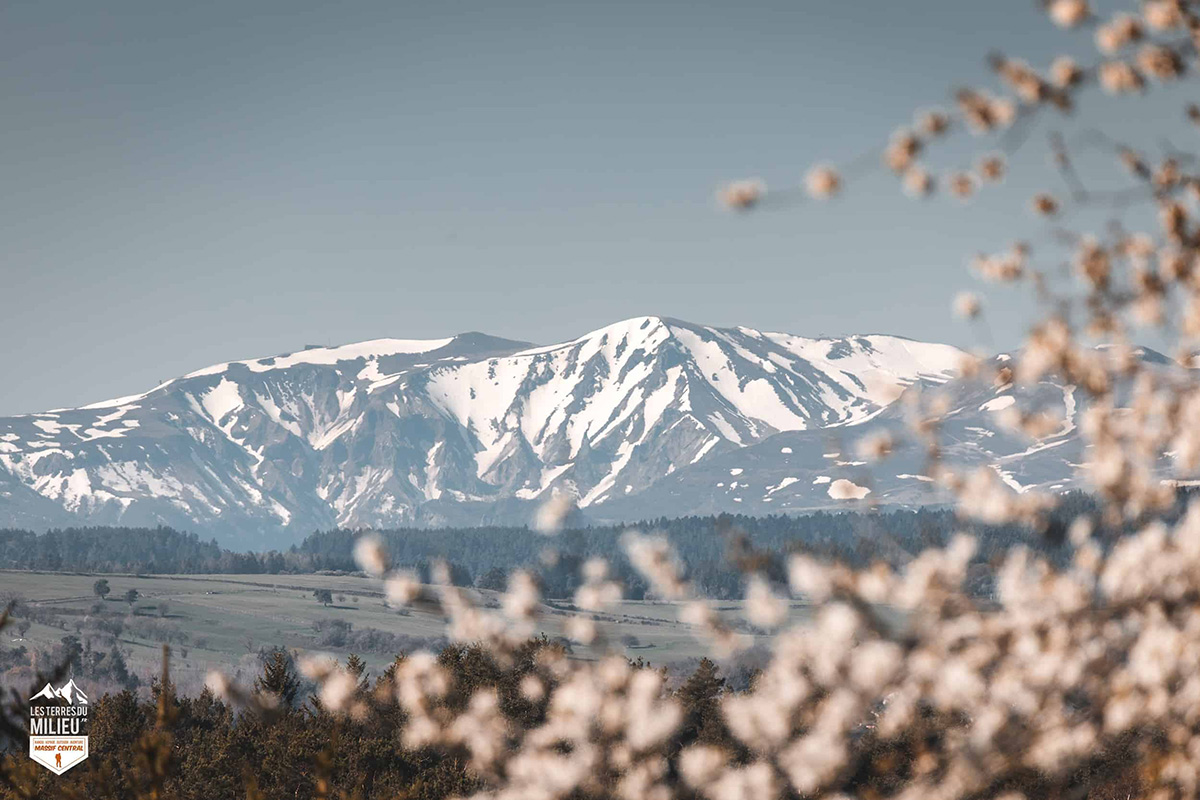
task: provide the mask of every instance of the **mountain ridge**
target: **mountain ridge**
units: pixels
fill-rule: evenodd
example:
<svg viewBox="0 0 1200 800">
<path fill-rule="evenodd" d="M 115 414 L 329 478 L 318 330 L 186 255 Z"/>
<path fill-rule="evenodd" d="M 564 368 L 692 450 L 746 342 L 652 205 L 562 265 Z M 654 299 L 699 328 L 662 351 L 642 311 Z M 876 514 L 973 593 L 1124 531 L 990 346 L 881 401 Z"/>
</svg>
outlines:
<svg viewBox="0 0 1200 800">
<path fill-rule="evenodd" d="M 951 346 L 879 334 L 813 338 L 746 327 L 716 328 L 656 315 L 625 319 L 563 342 L 539 346 L 473 332 L 426 340 L 386 338 L 213 364 L 142 392 L 74 408 L 0 418 L 0 525 L 43 519 L 52 524 L 166 524 L 235 539 L 333 527 L 527 522 L 537 504 L 556 491 L 569 493 L 596 519 L 605 505 L 637 494 L 650 503 L 654 485 L 675 473 L 784 433 L 862 425 L 886 409 L 911 385 L 950 382 L 964 353 Z M 682 508 L 661 508 L 661 514 L 688 513 Z"/>
</svg>

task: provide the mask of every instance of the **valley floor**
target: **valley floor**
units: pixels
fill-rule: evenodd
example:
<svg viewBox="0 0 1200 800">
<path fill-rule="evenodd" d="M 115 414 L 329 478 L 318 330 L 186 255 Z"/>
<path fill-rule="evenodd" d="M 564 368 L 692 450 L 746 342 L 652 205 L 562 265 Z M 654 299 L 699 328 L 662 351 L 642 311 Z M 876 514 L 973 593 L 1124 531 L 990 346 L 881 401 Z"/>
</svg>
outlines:
<svg viewBox="0 0 1200 800">
<path fill-rule="evenodd" d="M 146 684 L 159 668 L 162 642 L 172 645 L 172 676 L 182 691 L 198 691 L 209 669 L 225 669 L 247 681 L 259 671 L 258 650 L 280 646 L 305 652 L 358 653 L 377 674 L 391 661 L 395 651 L 437 646 L 446 629 L 441 616 L 422 610 L 402 612 L 386 607 L 379 581 L 357 575 L 133 575 L 0 571 L 0 592 L 5 602 L 16 597 L 28 605 L 31 622 L 23 636 L 11 625 L 0 634 L 0 650 L 24 646 L 31 652 L 49 652 L 69 635 L 97 650 L 108 650 L 114 642 L 127 654 L 130 670 Z M 600 617 L 605 633 L 628 655 L 661 666 L 703 656 L 705 646 L 694 637 L 691 626 L 679 622 L 676 603 L 627 600 Z M 574 612 L 569 601 L 548 600 L 543 605 L 540 632 L 552 637 L 561 635 L 565 620 Z M 732 624 L 741 625 L 740 602 L 721 601 L 716 607 Z M 101 576 L 109 581 L 111 592 L 103 603 L 93 594 L 93 585 Z M 496 592 L 473 590 L 486 605 L 498 605 Z M 313 596 L 318 589 L 329 589 L 334 601 L 326 607 Z M 334 626 L 345 632 L 344 623 L 350 624 L 351 637 L 339 647 Z M 575 645 L 574 657 L 593 658 L 600 651 Z M 123 599 L 129 589 L 137 590 L 139 598 L 132 606 Z M 123 622 L 115 636 L 102 630 L 104 620 L 111 631 L 117 621 Z M 793 607 L 795 617 L 806 613 L 803 603 Z M 743 628 L 760 642 L 768 637 Z M 90 676 L 76 676 L 84 686 Z"/>
</svg>

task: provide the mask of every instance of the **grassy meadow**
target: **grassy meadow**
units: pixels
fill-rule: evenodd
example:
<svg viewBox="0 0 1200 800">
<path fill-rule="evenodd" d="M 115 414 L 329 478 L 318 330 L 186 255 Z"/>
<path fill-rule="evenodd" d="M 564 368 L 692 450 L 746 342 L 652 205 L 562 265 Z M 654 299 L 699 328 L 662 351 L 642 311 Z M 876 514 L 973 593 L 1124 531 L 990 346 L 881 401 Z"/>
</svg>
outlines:
<svg viewBox="0 0 1200 800">
<path fill-rule="evenodd" d="M 5 646 L 48 651 L 69 634 L 87 640 L 100 602 L 100 618 L 126 621 L 116 638 L 117 647 L 127 652 L 130 669 L 145 682 L 158 671 L 162 642 L 171 643 L 173 676 L 182 690 L 199 689 L 208 670 L 222 668 L 248 680 L 258 667 L 257 652 L 280 645 L 303 652 L 359 653 L 372 671 L 381 670 L 392 660 L 392 651 L 365 649 L 353 641 L 339 648 L 322 641 L 318 626 L 347 623 L 356 634 L 379 632 L 417 638 L 407 643 L 414 648 L 444 635 L 444 619 L 423 609 L 399 610 L 386 607 L 379 582 L 357 574 L 249 575 L 131 575 L 6 571 L 0 572 L 0 595 L 25 601 L 36 617 L 22 636 L 12 626 L 3 632 Z M 669 602 L 625 601 L 600 617 L 605 634 L 631 658 L 641 658 L 657 666 L 687 661 L 706 652 L 690 626 L 678 621 L 678 606 Z M 539 631 L 552 637 L 561 635 L 565 620 L 574 612 L 569 601 L 545 600 Z M 760 642 L 767 636 L 741 625 L 739 603 L 723 601 L 716 606 L 722 615 Z M 101 603 L 92 591 L 98 578 L 107 578 L 112 592 Z M 484 605 L 496 606 L 500 596 L 492 591 L 472 590 Z M 600 650 L 576 645 L 573 650 L 575 658 L 594 659 Z M 313 596 L 317 589 L 329 589 L 334 601 L 326 607 Z M 131 605 L 123 598 L 129 589 L 137 590 L 139 598 Z M 803 606 L 796 604 L 792 614 L 804 614 Z M 95 646 L 111 646 L 112 638 Z"/>
</svg>

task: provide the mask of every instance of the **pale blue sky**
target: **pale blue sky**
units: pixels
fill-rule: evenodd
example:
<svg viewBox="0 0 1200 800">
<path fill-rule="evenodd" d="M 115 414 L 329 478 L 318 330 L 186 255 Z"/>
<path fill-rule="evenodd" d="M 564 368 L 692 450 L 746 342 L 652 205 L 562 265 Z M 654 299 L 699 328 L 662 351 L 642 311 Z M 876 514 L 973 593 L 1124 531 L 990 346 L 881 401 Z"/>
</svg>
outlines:
<svg viewBox="0 0 1200 800">
<path fill-rule="evenodd" d="M 1055 180 L 1045 170 L 1044 126 L 1037 130 L 1006 187 L 964 207 L 946 198 L 925 204 L 909 201 L 881 174 L 865 176 L 840 201 L 736 216 L 715 209 L 712 190 L 726 179 L 758 174 L 774 186 L 796 185 L 809 163 L 825 158 L 845 162 L 879 143 L 916 108 L 945 102 L 956 84 L 989 81 L 982 54 L 997 46 L 1044 66 L 1061 41 L 1084 53 L 1087 35 L 1065 36 L 1047 24 L 1034 3 L 931 0 L 903 2 L 462 2 L 113 2 L 9 2 L 0 13 L 0 265 L 0 306 L 9 345 L 0 350 L 0 415 L 75 405 L 133 392 L 213 362 L 378 337 L 438 337 L 471 329 L 540 343 L 565 339 L 621 318 L 649 313 L 809 335 L 884 332 L 969 345 L 977 335 L 947 313 L 969 255 L 1039 229 L 1024 208 L 1033 187 Z M 1177 115 L 1182 89 L 1171 102 L 1133 99 L 1116 108 L 1093 93 L 1075 126 L 1102 123 L 1129 132 L 1147 115 Z M 998 347 L 1015 344 L 1025 320 L 1001 294 L 991 328 Z M 962 141 L 938 161 L 952 164 L 978 142 Z"/>
</svg>

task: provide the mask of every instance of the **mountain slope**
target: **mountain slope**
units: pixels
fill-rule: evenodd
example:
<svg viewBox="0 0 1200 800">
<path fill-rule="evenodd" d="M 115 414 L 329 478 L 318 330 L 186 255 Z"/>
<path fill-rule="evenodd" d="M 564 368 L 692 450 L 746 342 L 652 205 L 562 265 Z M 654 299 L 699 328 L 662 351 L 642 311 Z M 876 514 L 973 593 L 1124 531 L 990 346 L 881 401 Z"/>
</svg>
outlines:
<svg viewBox="0 0 1200 800">
<path fill-rule="evenodd" d="M 751 446 L 723 454 L 658 481 L 651 490 L 613 503 L 603 511 L 606 520 L 641 519 L 657 516 L 655 507 L 690 507 L 698 514 L 740 513 L 751 514 L 793 513 L 848 506 L 845 498 L 865 499 L 891 506 L 915 506 L 948 501 L 948 496 L 934 488 L 922 443 L 914 439 L 907 422 L 903 400 L 856 426 L 779 433 Z M 993 386 L 988 382 L 955 380 L 938 389 L 950 407 L 940 425 L 940 439 L 944 461 L 958 469 L 990 468 L 1013 491 L 1059 492 L 1084 487 L 1076 468 L 1084 459 L 1083 444 L 1077 435 L 1076 388 L 1044 382 L 1031 386 Z M 1017 404 L 1026 409 L 1036 409 L 1062 421 L 1058 429 L 1036 441 L 1006 425 L 1005 412 Z M 885 436 L 896 444 L 890 456 L 876 463 L 869 463 L 857 452 L 860 441 Z"/>
<path fill-rule="evenodd" d="M 168 524 L 256 544 L 256 537 L 331 527 L 526 521 L 551 490 L 571 492 L 591 514 L 631 495 L 647 495 L 663 479 L 780 436 L 860 424 L 883 412 L 910 384 L 948 381 L 962 354 L 955 348 L 885 336 L 815 339 L 743 329 L 717 329 L 653 316 L 619 322 L 568 342 L 540 348 L 474 333 L 437 340 L 380 340 L 210 366 L 141 394 L 78 408 L 0 419 L 0 525 L 42 523 Z M 663 507 L 656 514 L 690 513 L 690 507 Z"/>
</svg>

